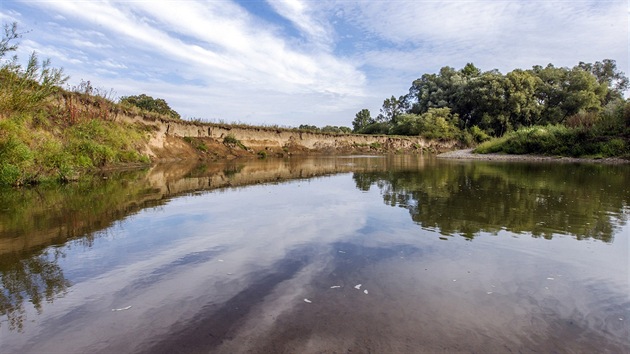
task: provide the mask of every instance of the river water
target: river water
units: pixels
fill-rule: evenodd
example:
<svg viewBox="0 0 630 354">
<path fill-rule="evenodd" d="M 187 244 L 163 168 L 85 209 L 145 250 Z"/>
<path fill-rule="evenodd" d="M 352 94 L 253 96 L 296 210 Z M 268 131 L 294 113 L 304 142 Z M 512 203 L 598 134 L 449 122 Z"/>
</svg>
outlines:
<svg viewBox="0 0 630 354">
<path fill-rule="evenodd" d="M 630 291 L 629 264 L 630 166 L 550 163 L 447 161 L 425 156 L 355 157 L 238 161 L 200 165 L 159 165 L 143 171 L 117 172 L 74 184 L 0 191 L 0 353 L 275 353 L 568 352 L 630 353 Z"/>
</svg>

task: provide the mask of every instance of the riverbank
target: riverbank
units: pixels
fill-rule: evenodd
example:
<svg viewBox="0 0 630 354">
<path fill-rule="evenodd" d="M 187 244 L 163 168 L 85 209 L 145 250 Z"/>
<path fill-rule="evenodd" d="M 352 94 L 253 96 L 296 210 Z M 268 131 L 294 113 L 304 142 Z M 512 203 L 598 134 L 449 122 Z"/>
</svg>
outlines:
<svg viewBox="0 0 630 354">
<path fill-rule="evenodd" d="M 460 160 L 473 160 L 496 161 L 516 161 L 539 162 L 547 162 L 590 163 L 615 164 L 626 164 L 630 163 L 630 160 L 619 158 L 580 158 L 556 156 L 530 155 L 515 155 L 495 153 L 483 154 L 473 153 L 473 149 L 463 149 L 446 152 L 437 155 L 438 158 Z"/>
</svg>

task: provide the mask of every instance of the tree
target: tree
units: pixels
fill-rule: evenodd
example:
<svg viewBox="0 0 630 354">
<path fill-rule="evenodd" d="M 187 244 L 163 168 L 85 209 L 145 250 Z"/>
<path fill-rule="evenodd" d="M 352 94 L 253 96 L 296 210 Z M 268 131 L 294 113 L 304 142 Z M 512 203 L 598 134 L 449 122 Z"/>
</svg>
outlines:
<svg viewBox="0 0 630 354">
<path fill-rule="evenodd" d="M 450 67 L 446 66 L 441 68 L 439 74 L 425 74 L 420 78 L 414 81 L 409 91 L 407 100 L 411 106 L 408 112 L 417 114 L 426 113 L 431 108 L 449 108 L 454 109 L 462 93 L 462 85 L 466 84 L 466 79 L 463 74 Z"/>
<path fill-rule="evenodd" d="M 506 75 L 505 81 L 506 109 L 509 115 L 509 120 L 514 128 L 517 129 L 522 126 L 529 126 L 538 122 L 543 107 L 537 103 L 536 96 L 536 91 L 541 83 L 540 79 L 535 76 L 529 71 L 525 71 L 516 69 Z"/>
<path fill-rule="evenodd" d="M 375 121 L 372 119 L 370 111 L 367 109 L 362 109 L 362 110 L 358 112 L 355 116 L 355 118 L 352 123 L 353 127 L 353 132 L 358 133 L 363 132 L 361 131 L 369 125 L 374 123 Z"/>
<path fill-rule="evenodd" d="M 68 79 L 61 68 L 51 68 L 49 59 L 40 61 L 36 52 L 32 52 L 25 67 L 19 64 L 16 56 L 0 65 L 0 112 L 25 111 L 42 108 L 41 103 L 48 97 L 59 89 Z M 11 43 L 22 36 L 17 30 L 17 22 L 10 25 L 4 25 L 4 33 L 0 41 L 0 60 L 9 52 L 16 51 L 19 45 Z"/>
<path fill-rule="evenodd" d="M 392 124 L 395 124 L 396 118 L 405 111 L 404 106 L 406 101 L 403 95 L 398 100 L 395 96 L 391 96 L 391 97 L 384 100 L 380 113 L 376 120 L 379 122 L 384 122 Z"/>
<path fill-rule="evenodd" d="M 171 108 L 164 99 L 159 98 L 155 99 L 152 97 L 145 94 L 130 96 L 124 96 L 120 98 L 120 103 L 125 104 L 129 104 L 137 107 L 144 110 L 161 114 L 177 119 L 181 118 L 179 114 Z"/>
<path fill-rule="evenodd" d="M 595 62 L 594 64 L 581 62 L 578 65 L 578 67 L 594 75 L 599 83 L 604 85 L 609 90 L 606 94 L 605 101 L 601 105 L 605 105 L 614 100 L 623 98 L 623 92 L 629 88 L 630 84 L 628 78 L 620 71 L 617 68 L 615 60 L 605 59 L 601 62 Z"/>
<path fill-rule="evenodd" d="M 481 71 L 480 69 L 476 67 L 473 63 L 467 63 L 460 71 L 460 73 L 464 75 L 467 78 L 472 78 L 480 76 L 482 72 Z"/>
<path fill-rule="evenodd" d="M 13 22 L 11 25 L 7 24 L 3 25 L 4 33 L 0 41 L 0 58 L 5 57 L 6 53 L 11 52 L 17 50 L 18 46 L 17 44 L 11 44 L 11 42 L 20 38 L 21 36 L 17 29 L 17 23 Z"/>
</svg>

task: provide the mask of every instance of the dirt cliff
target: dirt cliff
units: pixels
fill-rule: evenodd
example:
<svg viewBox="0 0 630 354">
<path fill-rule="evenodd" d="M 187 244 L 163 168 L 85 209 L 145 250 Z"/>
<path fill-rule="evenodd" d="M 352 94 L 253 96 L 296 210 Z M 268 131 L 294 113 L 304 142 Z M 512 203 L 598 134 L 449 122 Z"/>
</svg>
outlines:
<svg viewBox="0 0 630 354">
<path fill-rule="evenodd" d="M 227 159 L 247 156 L 254 157 L 329 154 L 362 154 L 444 152 L 458 147 L 456 141 L 446 141 L 428 140 L 421 137 L 345 134 L 328 134 L 276 128 L 238 126 L 196 122 L 168 120 L 123 113 L 118 113 L 114 119 L 134 124 L 142 124 L 150 127 L 150 135 L 145 152 L 154 160 L 180 160 L 193 158 L 210 159 Z"/>
</svg>

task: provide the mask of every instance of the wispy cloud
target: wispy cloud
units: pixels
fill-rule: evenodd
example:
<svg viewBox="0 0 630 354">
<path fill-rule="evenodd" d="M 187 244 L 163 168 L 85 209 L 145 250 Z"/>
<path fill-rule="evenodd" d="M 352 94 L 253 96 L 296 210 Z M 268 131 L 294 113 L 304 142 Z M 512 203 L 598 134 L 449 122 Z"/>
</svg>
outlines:
<svg viewBox="0 0 630 354">
<path fill-rule="evenodd" d="M 456 1 L 431 1 L 397 2 L 395 7 L 386 2 L 354 3 L 339 2 L 340 6 L 351 16 L 350 21 L 388 42 L 391 46 L 383 48 L 380 57 L 386 59 L 379 62 L 372 61 L 368 63 L 380 66 L 400 66 L 385 55 L 388 51 L 403 52 L 402 58 L 415 53 L 446 58 L 442 65 L 459 64 L 466 61 L 482 61 L 486 69 L 499 68 L 505 70 L 551 62 L 562 65 L 574 65 L 581 60 L 592 61 L 607 58 L 619 59 L 622 64 L 627 63 L 627 16 L 624 12 L 625 5 L 623 1 L 509 1 L 462 0 Z"/>
<path fill-rule="evenodd" d="M 319 48 L 326 50 L 333 44 L 333 27 L 328 23 L 327 18 L 318 17 L 315 6 L 318 3 L 299 0 L 266 0 L 277 13 L 287 19 L 297 28 L 314 44 Z"/>
</svg>

